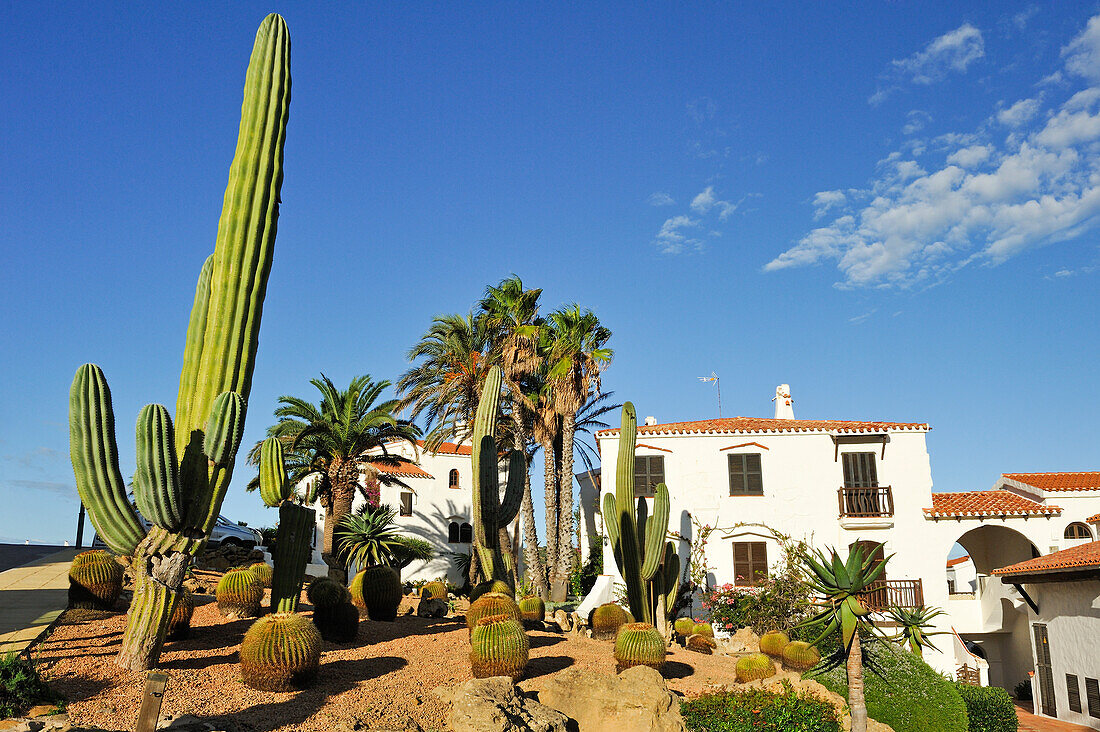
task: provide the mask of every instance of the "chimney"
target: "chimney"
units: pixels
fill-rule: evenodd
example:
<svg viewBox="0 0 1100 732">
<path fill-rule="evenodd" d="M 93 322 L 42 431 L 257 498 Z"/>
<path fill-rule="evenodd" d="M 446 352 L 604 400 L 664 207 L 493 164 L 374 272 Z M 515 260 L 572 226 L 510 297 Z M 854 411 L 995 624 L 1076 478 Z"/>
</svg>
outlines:
<svg viewBox="0 0 1100 732">
<path fill-rule="evenodd" d="M 644 426 L 653 426 L 657 424 L 657 420 L 655 416 L 646 416 L 644 420 Z"/>
<path fill-rule="evenodd" d="M 794 420 L 793 407 L 793 400 L 790 394 L 790 388 L 788 384 L 781 384 L 776 387 L 775 397 L 772 399 L 775 403 L 775 419 L 783 419 Z"/>
</svg>

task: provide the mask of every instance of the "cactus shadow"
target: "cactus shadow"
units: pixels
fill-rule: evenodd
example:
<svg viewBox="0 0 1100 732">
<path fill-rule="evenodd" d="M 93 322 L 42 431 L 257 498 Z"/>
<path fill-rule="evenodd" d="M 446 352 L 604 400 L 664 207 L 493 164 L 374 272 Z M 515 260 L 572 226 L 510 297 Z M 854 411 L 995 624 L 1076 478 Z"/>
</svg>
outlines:
<svg viewBox="0 0 1100 732">
<path fill-rule="evenodd" d="M 524 675 L 524 679 L 531 679 L 559 672 L 575 664 L 575 659 L 567 656 L 546 656 L 530 659 L 526 667 Z"/>
<path fill-rule="evenodd" d="M 551 646 L 564 642 L 566 639 L 560 636 L 542 635 L 529 635 L 529 644 L 530 648 L 539 648 Z"/>
<path fill-rule="evenodd" d="M 678 679 L 690 676 L 695 673 L 695 669 L 688 664 L 678 661 L 666 660 L 663 668 L 661 672 L 662 676 L 666 679 Z"/>
<path fill-rule="evenodd" d="M 464 616 L 449 618 L 420 618 L 413 615 L 400 616 L 394 621 L 372 621 L 365 618 L 361 620 L 358 638 L 360 643 L 372 643 L 389 641 L 411 636 L 422 636 L 444 634 L 452 631 L 466 628 Z"/>
</svg>

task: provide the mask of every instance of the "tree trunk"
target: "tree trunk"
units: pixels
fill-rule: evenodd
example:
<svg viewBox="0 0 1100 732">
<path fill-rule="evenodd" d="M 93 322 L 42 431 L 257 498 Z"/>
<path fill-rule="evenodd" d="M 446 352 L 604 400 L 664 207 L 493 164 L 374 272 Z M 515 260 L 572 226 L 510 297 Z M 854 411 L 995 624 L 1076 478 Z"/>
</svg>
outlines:
<svg viewBox="0 0 1100 732">
<path fill-rule="evenodd" d="M 526 469 L 524 487 L 524 493 L 521 505 L 521 514 L 524 536 L 525 575 L 532 580 L 540 597 L 544 599 L 550 598 L 546 577 L 546 569 L 538 553 L 538 540 L 534 514 L 530 473 L 530 458 L 526 450 L 527 436 L 522 416 L 514 406 L 512 414 L 514 429 L 513 448 L 524 452 Z"/>
<path fill-rule="evenodd" d="M 553 471 L 555 475 L 554 483 L 555 487 L 554 534 L 555 539 L 553 554 L 549 550 L 549 537 L 547 563 L 549 568 L 551 601 L 563 602 L 567 599 L 568 583 L 568 575 L 562 572 L 563 564 L 560 557 L 564 545 L 571 546 L 568 531 L 562 543 L 562 526 L 571 521 L 571 516 L 565 516 L 561 515 L 562 492 L 565 486 L 561 483 L 560 467 L 563 453 L 562 432 L 559 422 L 559 427 L 553 442 L 553 462 L 549 469 Z"/>
<path fill-rule="evenodd" d="M 551 441 L 546 441 L 542 446 L 544 461 L 545 518 L 546 524 L 546 570 L 552 574 L 557 557 L 558 521 L 557 511 L 559 502 L 557 484 L 557 475 L 555 454 Z"/>
<path fill-rule="evenodd" d="M 574 440 L 576 428 L 575 413 L 570 411 L 563 416 L 562 445 L 560 458 L 561 469 L 559 481 L 559 515 L 558 570 L 568 591 L 569 580 L 576 562 L 576 556 L 573 540 L 574 533 L 573 516 L 573 490 Z"/>
<path fill-rule="evenodd" d="M 852 643 L 849 650 L 846 667 L 848 687 L 848 702 L 851 719 L 851 732 L 866 732 L 868 718 L 864 695 L 862 659 L 859 634 L 857 629 L 853 636 Z"/>
<path fill-rule="evenodd" d="M 147 670 L 157 662 L 186 571 L 190 564 L 190 555 L 180 552 L 172 552 L 165 555 L 139 556 L 134 563 L 135 577 L 133 598 L 127 616 L 127 626 L 116 662 L 121 667 L 136 671 Z"/>
<path fill-rule="evenodd" d="M 333 457 L 329 465 L 328 472 L 332 493 L 331 508 L 326 508 L 324 540 L 322 558 L 329 567 L 328 577 L 347 585 L 347 569 L 338 556 L 338 547 L 334 546 L 334 531 L 341 518 L 351 512 L 356 491 L 359 485 L 359 469 L 355 460 Z"/>
<path fill-rule="evenodd" d="M 471 589 L 477 586 L 481 580 L 481 568 L 480 557 L 477 551 L 471 547 L 471 558 L 468 579 Z"/>
</svg>

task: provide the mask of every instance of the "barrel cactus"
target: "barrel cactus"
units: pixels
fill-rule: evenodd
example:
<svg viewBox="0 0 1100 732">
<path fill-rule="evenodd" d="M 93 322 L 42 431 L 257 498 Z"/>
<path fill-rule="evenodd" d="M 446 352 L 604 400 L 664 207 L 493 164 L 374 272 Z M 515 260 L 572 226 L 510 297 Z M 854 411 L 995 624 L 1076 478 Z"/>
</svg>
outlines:
<svg viewBox="0 0 1100 732">
<path fill-rule="evenodd" d="M 614 603 L 606 603 L 594 609 L 589 619 L 589 625 L 592 631 L 592 637 L 599 640 L 613 639 L 622 625 L 630 622 L 627 612 L 621 607 Z"/>
<path fill-rule="evenodd" d="M 79 553 L 73 558 L 71 568 L 76 568 L 82 566 L 87 563 L 106 560 L 113 560 L 113 555 L 105 550 L 100 549 L 96 550 L 91 550 Z"/>
<path fill-rule="evenodd" d="M 518 604 L 524 623 L 533 622 L 542 622 L 545 618 L 545 603 L 539 596 L 528 596 L 519 600 Z"/>
<path fill-rule="evenodd" d="M 259 615 L 264 592 L 263 584 L 255 574 L 248 570 L 233 570 L 225 574 L 218 583 L 216 590 L 216 599 L 219 610 L 223 616 L 232 619 L 255 617 Z"/>
<path fill-rule="evenodd" d="M 784 633 L 780 631 L 772 631 L 764 634 L 760 639 L 759 644 L 759 648 L 761 652 L 776 658 L 782 657 L 784 649 L 790 641 L 789 637 Z"/>
<path fill-rule="evenodd" d="M 360 620 L 359 610 L 349 601 L 330 606 L 321 606 L 314 608 L 313 621 L 324 640 L 336 643 L 350 643 L 357 638 Z"/>
<path fill-rule="evenodd" d="M 808 670 L 817 664 L 821 659 L 820 654 L 815 647 L 806 642 L 800 641 L 792 641 L 784 647 L 782 654 L 784 663 L 789 667 L 798 670 Z"/>
<path fill-rule="evenodd" d="M 688 650 L 699 653 L 708 655 L 712 655 L 717 646 L 716 642 L 708 636 L 692 634 L 686 638 L 684 646 Z"/>
<path fill-rule="evenodd" d="M 485 594 L 490 592 L 495 593 L 504 594 L 514 598 L 514 593 L 511 586 L 505 582 L 497 580 L 489 580 L 478 584 L 472 589 L 470 596 L 471 603 L 475 601 Z"/>
<path fill-rule="evenodd" d="M 420 594 L 421 598 L 437 599 L 446 602 L 448 599 L 448 593 L 446 585 L 440 581 L 432 581 L 421 587 Z"/>
<path fill-rule="evenodd" d="M 500 676 L 507 676 L 518 682 L 529 659 L 529 641 L 520 623 L 513 617 L 507 614 L 484 616 L 477 621 L 472 630 L 470 660 L 474 678 L 486 678 Z"/>
<path fill-rule="evenodd" d="M 735 670 L 738 681 L 742 683 L 772 677 L 776 672 L 774 664 L 770 657 L 762 653 L 753 653 L 741 657 L 736 663 Z"/>
<path fill-rule="evenodd" d="M 386 565 L 376 565 L 368 567 L 357 574 L 350 587 L 353 603 L 358 607 L 366 609 L 370 620 L 391 622 L 396 620 L 398 610 L 403 594 L 403 590 L 398 573 L 393 568 Z"/>
<path fill-rule="evenodd" d="M 321 655 L 321 635 L 310 619 L 295 613 L 275 613 L 266 616 L 255 622 L 245 635 L 240 648 L 242 678 L 245 684 L 252 688 L 263 691 L 289 691 L 304 686 L 316 675 Z"/>
<path fill-rule="evenodd" d="M 685 638 L 693 634 L 693 630 L 696 623 L 691 617 L 682 617 L 676 619 L 674 622 L 674 630 L 681 638 Z"/>
<path fill-rule="evenodd" d="M 485 617 L 499 615 L 504 615 L 518 621 L 522 621 L 522 614 L 518 606 L 510 595 L 502 593 L 486 593 L 471 604 L 466 612 L 466 623 L 471 632 L 479 620 Z"/>
<path fill-rule="evenodd" d="M 711 624 L 706 622 L 701 622 L 694 625 L 692 630 L 692 634 L 702 635 L 713 638 L 714 634 Z"/>
<path fill-rule="evenodd" d="M 190 635 L 190 623 L 194 609 L 194 600 L 190 591 L 183 589 L 177 599 L 167 631 L 166 640 L 178 640 L 186 638 Z"/>
<path fill-rule="evenodd" d="M 257 576 L 265 588 L 270 588 L 273 575 L 273 570 L 271 566 L 264 562 L 258 562 L 249 566 L 247 569 Z"/>
<path fill-rule="evenodd" d="M 121 593 L 124 571 L 108 552 L 89 552 L 78 556 L 74 561 L 69 572 L 68 607 L 75 608 L 102 610 L 109 610 L 113 608 Z"/>
<path fill-rule="evenodd" d="M 346 602 L 351 602 L 351 593 L 344 585 L 326 576 L 312 580 L 307 589 L 307 598 L 314 607 L 331 607 Z"/>
<path fill-rule="evenodd" d="M 645 665 L 660 671 L 665 663 L 666 649 L 664 640 L 655 627 L 647 623 L 628 623 L 621 626 L 615 641 L 614 652 L 618 672 L 637 665 Z"/>
</svg>

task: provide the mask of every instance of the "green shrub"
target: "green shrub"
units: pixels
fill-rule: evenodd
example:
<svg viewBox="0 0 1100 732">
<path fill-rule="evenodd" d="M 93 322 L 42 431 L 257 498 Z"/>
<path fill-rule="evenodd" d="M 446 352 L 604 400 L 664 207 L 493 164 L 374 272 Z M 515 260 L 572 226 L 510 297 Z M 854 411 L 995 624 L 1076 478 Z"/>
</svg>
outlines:
<svg viewBox="0 0 1100 732">
<path fill-rule="evenodd" d="M 0 659 L 0 719 L 21 715 L 35 705 L 45 702 L 54 702 L 58 699 L 42 679 L 34 665 L 30 660 L 11 652 Z"/>
<path fill-rule="evenodd" d="M 969 722 L 969 732 L 1015 732 L 1018 728 L 1018 720 L 1013 702 L 1005 689 L 998 687 L 983 687 L 962 683 L 954 684 L 966 706 Z"/>
<path fill-rule="evenodd" d="M 692 732 L 838 732 L 841 728 L 836 711 L 830 704 L 807 693 L 797 693 L 784 681 L 784 692 L 776 694 L 759 689 L 717 692 L 686 700 L 681 703 L 681 712 L 687 729 Z"/>
<path fill-rule="evenodd" d="M 869 638 L 864 639 L 861 633 L 861 645 L 863 652 L 866 707 L 871 718 L 889 725 L 897 732 L 968 732 L 966 707 L 953 682 L 940 675 L 919 657 L 895 644 Z M 804 678 L 812 678 L 847 699 L 848 694 L 845 665 L 829 668 L 824 664 L 804 674 Z M 835 638 L 824 639 L 818 646 L 824 658 L 836 650 Z"/>
</svg>

